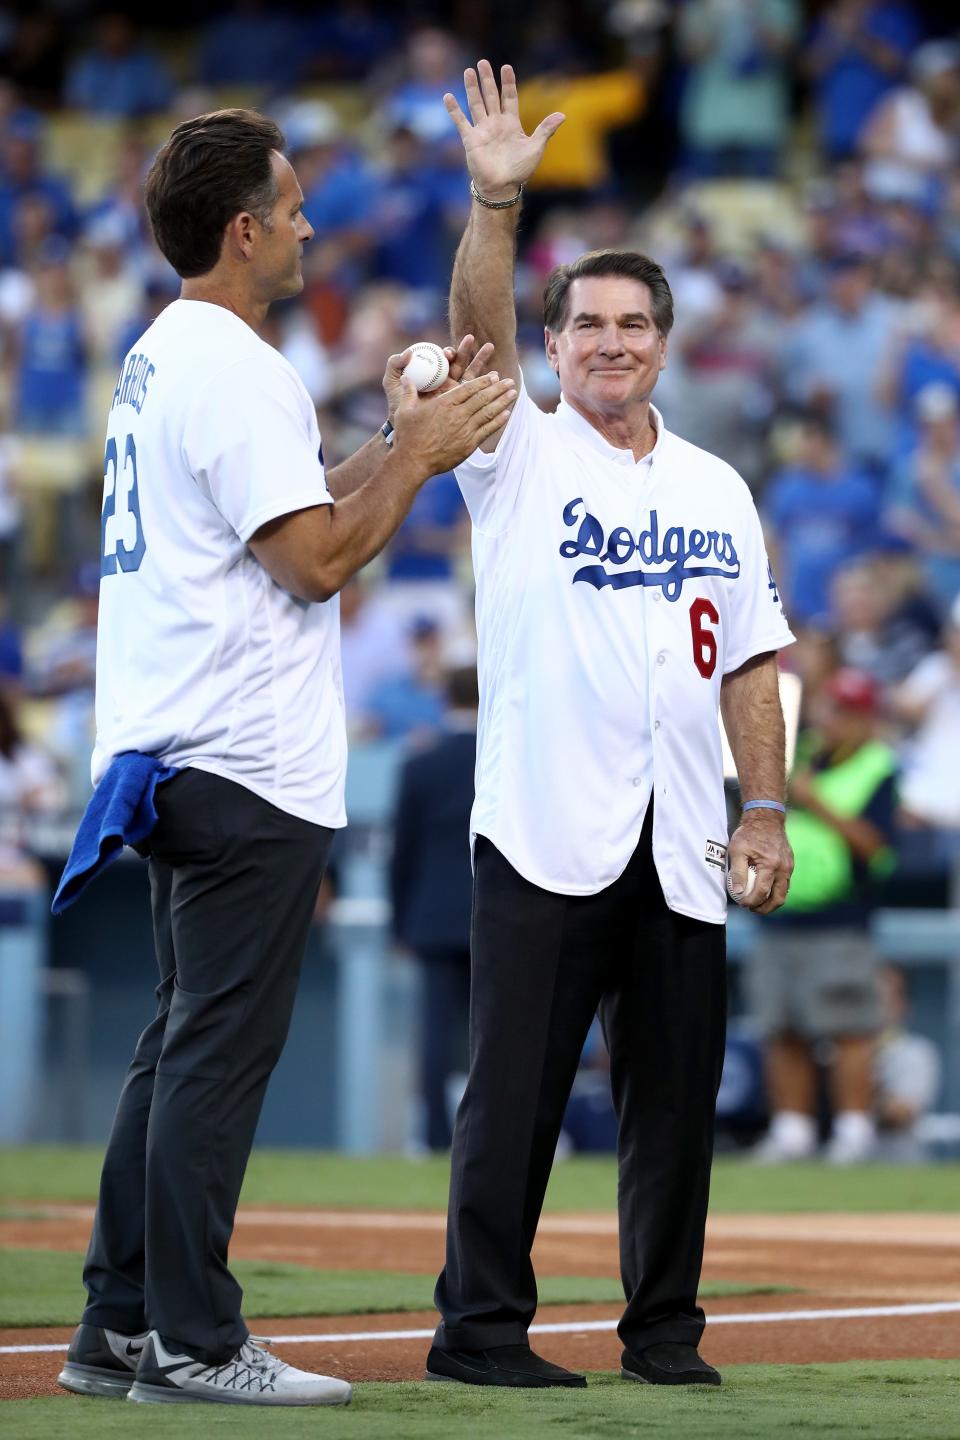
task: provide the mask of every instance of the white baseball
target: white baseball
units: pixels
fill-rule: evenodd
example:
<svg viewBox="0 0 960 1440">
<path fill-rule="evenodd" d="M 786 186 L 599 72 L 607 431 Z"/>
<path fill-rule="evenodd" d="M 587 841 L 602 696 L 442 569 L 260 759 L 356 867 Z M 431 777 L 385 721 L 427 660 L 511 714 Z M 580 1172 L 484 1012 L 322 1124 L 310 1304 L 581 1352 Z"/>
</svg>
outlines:
<svg viewBox="0 0 960 1440">
<path fill-rule="evenodd" d="M 737 903 L 742 904 L 746 901 L 755 886 L 757 878 L 757 868 L 751 864 L 748 867 L 745 887 L 741 895 L 736 897 Z M 728 892 L 732 894 L 731 886 L 732 884 L 732 876 L 728 869 L 727 878 L 727 884 Z"/>
<path fill-rule="evenodd" d="M 404 368 L 404 374 L 412 379 L 418 392 L 428 392 L 437 389 L 447 378 L 449 371 L 449 364 L 442 348 L 431 342 L 418 342 L 410 347 L 411 359 Z"/>
</svg>

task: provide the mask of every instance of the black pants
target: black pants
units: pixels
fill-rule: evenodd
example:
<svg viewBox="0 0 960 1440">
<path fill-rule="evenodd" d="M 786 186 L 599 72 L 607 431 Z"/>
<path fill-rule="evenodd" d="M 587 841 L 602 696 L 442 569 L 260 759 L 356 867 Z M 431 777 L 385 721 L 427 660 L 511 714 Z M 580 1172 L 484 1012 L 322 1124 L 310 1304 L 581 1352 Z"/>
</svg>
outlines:
<svg viewBox="0 0 960 1440">
<path fill-rule="evenodd" d="M 421 1055 L 421 1082 L 426 1115 L 426 1143 L 431 1150 L 447 1150 L 451 1142 L 451 1129 L 447 1110 L 446 1089 L 450 1074 L 465 1069 L 467 1021 L 469 1007 L 470 965 L 469 949 L 423 947 L 418 953 L 422 968 L 424 989 Z"/>
<path fill-rule="evenodd" d="M 213 1364 L 233 1355 L 248 1335 L 240 1314 L 242 1291 L 228 1270 L 227 1255 L 238 1198 L 268 1080 L 286 1040 L 307 934 L 333 831 L 284 813 L 239 784 L 190 768 L 157 790 L 158 824 L 149 841 L 153 921 L 160 974 L 158 1015 L 141 1035 L 119 1102 L 103 1168 L 98 1205 L 83 1277 L 89 1297 L 83 1321 L 131 1335 L 153 1327 L 175 1347 Z"/>
<path fill-rule="evenodd" d="M 566 1104 L 592 1016 L 599 1009 L 610 1057 L 613 1097 L 618 1119 L 620 1266 L 627 1306 L 618 1330 L 625 1346 L 635 1351 L 666 1340 L 698 1344 L 705 1318 L 696 1303 L 707 1209 L 716 1094 L 722 1069 L 726 1008 L 724 928 L 678 916 L 665 905 L 651 852 L 652 814 L 648 815 L 636 852 L 618 880 L 595 896 L 566 898 L 523 880 L 487 839 L 476 841 L 470 1033 L 471 1072 L 454 1131 L 446 1258 L 434 1298 L 442 1317 L 435 1343 L 448 1350 L 525 1343 L 538 1296 L 530 1255 Z"/>
</svg>

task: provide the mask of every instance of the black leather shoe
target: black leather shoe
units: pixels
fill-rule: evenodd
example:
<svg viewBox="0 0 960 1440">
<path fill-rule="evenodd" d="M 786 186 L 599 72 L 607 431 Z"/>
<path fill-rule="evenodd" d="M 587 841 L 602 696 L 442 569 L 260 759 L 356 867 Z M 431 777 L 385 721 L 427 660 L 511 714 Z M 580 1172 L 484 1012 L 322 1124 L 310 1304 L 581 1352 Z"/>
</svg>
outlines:
<svg viewBox="0 0 960 1440">
<path fill-rule="evenodd" d="M 694 1345 L 674 1342 L 664 1342 L 646 1348 L 637 1354 L 624 1350 L 621 1359 L 621 1378 L 643 1383 L 667 1385 L 696 1384 L 720 1386 L 721 1374 L 702 1359 Z"/>
<path fill-rule="evenodd" d="M 522 1344 L 478 1350 L 441 1350 L 435 1346 L 429 1351 L 424 1378 L 428 1381 L 448 1381 L 477 1385 L 528 1388 L 564 1387 L 581 1388 L 586 1386 L 586 1377 L 569 1371 L 547 1361 Z"/>
</svg>

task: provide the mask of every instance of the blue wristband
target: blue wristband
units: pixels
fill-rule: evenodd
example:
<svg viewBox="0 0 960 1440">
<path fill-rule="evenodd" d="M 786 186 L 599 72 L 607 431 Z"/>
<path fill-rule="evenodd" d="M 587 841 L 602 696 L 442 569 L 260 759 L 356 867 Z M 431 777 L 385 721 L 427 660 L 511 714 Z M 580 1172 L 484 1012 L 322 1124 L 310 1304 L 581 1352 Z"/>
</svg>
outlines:
<svg viewBox="0 0 960 1440">
<path fill-rule="evenodd" d="M 764 809 L 770 809 L 782 814 L 786 814 L 786 807 L 784 803 L 773 800 L 757 799 L 746 801 L 741 807 L 743 813 L 751 810 Z"/>
</svg>

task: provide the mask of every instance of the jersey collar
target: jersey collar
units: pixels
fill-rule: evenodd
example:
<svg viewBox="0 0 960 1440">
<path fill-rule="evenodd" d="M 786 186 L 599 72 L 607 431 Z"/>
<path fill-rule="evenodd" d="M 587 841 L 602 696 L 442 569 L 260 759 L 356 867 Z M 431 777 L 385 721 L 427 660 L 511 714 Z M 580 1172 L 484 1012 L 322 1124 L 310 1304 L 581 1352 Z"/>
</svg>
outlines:
<svg viewBox="0 0 960 1440">
<path fill-rule="evenodd" d="M 555 412 L 556 418 L 587 441 L 606 458 L 621 466 L 633 468 L 650 465 L 661 450 L 665 430 L 660 412 L 651 403 L 649 412 L 656 431 L 656 441 L 652 450 L 638 461 L 634 461 L 632 450 L 614 446 L 587 420 L 562 397 Z"/>
</svg>

